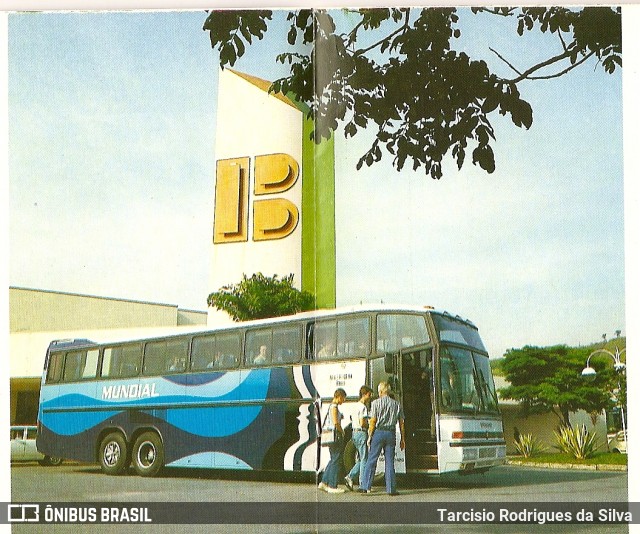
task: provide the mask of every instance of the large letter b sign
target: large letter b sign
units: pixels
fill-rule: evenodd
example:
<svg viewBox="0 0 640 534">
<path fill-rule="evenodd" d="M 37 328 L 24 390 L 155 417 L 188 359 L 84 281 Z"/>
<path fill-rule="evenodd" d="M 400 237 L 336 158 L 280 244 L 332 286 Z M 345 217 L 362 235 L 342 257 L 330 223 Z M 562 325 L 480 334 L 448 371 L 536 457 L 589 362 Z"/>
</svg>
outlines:
<svg viewBox="0 0 640 534">
<path fill-rule="evenodd" d="M 249 156 L 218 161 L 216 169 L 216 190 L 214 218 L 214 243 L 224 243 L 248 241 L 249 204 L 250 160 Z M 253 241 L 259 241 L 279 239 L 289 236 L 295 229 L 299 219 L 299 210 L 290 200 L 283 198 L 266 198 L 253 201 Z M 255 156 L 253 178 L 254 186 L 254 196 L 269 196 L 287 191 L 297 182 L 299 171 L 298 163 L 290 155 L 283 153 Z"/>
</svg>

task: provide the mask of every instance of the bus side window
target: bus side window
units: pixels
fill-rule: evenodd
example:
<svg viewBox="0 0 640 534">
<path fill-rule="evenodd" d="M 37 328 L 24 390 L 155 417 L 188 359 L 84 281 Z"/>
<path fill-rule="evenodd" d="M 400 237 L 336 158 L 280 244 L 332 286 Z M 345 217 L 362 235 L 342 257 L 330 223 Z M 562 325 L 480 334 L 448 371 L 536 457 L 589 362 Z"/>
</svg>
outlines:
<svg viewBox="0 0 640 534">
<path fill-rule="evenodd" d="M 46 382 L 49 383 L 54 383 L 59 382 L 62 374 L 62 366 L 64 359 L 64 353 L 55 353 L 50 355 L 49 364 L 48 366 Z"/>
<path fill-rule="evenodd" d="M 192 346 L 192 356 L 191 371 L 212 371 L 234 368 L 238 366 L 240 355 L 240 334 L 235 333 L 222 333 L 214 335 L 199 336 L 194 338 Z"/>
<path fill-rule="evenodd" d="M 359 317 L 355 318 L 338 319 L 338 355 L 344 357 L 362 357 L 367 356 L 370 352 L 370 330 L 368 317 Z"/>
<path fill-rule="evenodd" d="M 112 378 L 125 378 L 137 376 L 139 372 L 142 352 L 140 343 L 120 346 L 109 347 L 104 350 L 103 361 L 101 376 Z"/>
<path fill-rule="evenodd" d="M 273 363 L 276 364 L 297 362 L 300 358 L 301 339 L 300 334 L 300 327 L 297 325 L 286 325 L 274 327 L 273 336 Z"/>
<path fill-rule="evenodd" d="M 122 364 L 120 370 L 120 377 L 133 377 L 139 374 L 141 366 L 142 346 L 138 343 L 133 345 L 124 345 L 122 352 Z"/>
<path fill-rule="evenodd" d="M 324 321 L 322 322 L 317 322 L 314 327 L 314 355 L 317 360 L 325 360 L 337 358 L 337 321 Z"/>
<path fill-rule="evenodd" d="M 78 380 L 80 377 L 83 357 L 85 353 L 83 352 L 70 352 L 66 354 L 64 370 L 63 377 L 63 382 L 70 382 Z"/>
<path fill-rule="evenodd" d="M 147 376 L 169 373 L 183 372 L 186 368 L 188 353 L 189 342 L 188 338 L 180 338 L 163 341 L 146 342 L 144 353 L 144 357 L 143 374 Z"/>
<path fill-rule="evenodd" d="M 216 350 L 219 355 L 218 367 L 222 369 L 230 369 L 238 366 L 240 359 L 241 346 L 240 335 L 237 333 L 230 333 L 226 334 L 218 334 L 216 337 Z"/>
<path fill-rule="evenodd" d="M 199 336 L 194 338 L 192 344 L 191 371 L 202 371 L 216 368 L 216 337 L 212 335 L 205 336 Z"/>
<path fill-rule="evenodd" d="M 305 341 L 305 360 L 315 360 L 314 347 L 314 323 L 310 322 L 305 327 L 306 332 Z"/>
<path fill-rule="evenodd" d="M 82 372 L 81 379 L 91 379 L 96 377 L 97 372 L 97 368 L 99 356 L 99 349 L 93 349 L 92 350 L 88 350 L 85 356 L 84 366 Z"/>
<path fill-rule="evenodd" d="M 245 365 L 250 366 L 263 366 L 271 364 L 272 350 L 272 333 L 271 329 L 263 329 L 261 330 L 248 331 L 246 335 L 245 348 Z"/>
</svg>

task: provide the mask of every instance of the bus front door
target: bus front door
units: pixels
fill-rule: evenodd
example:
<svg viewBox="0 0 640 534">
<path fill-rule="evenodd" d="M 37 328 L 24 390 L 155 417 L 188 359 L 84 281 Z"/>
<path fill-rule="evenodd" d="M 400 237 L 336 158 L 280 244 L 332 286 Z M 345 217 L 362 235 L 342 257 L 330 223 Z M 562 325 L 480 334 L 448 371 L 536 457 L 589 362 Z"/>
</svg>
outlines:
<svg viewBox="0 0 640 534">
<path fill-rule="evenodd" d="M 436 420 L 435 415 L 432 347 L 427 347 L 406 349 L 401 354 L 401 364 L 400 373 L 403 410 L 405 417 L 405 427 L 406 445 L 405 458 L 407 471 L 422 472 L 438 472 L 438 466 Z"/>
</svg>

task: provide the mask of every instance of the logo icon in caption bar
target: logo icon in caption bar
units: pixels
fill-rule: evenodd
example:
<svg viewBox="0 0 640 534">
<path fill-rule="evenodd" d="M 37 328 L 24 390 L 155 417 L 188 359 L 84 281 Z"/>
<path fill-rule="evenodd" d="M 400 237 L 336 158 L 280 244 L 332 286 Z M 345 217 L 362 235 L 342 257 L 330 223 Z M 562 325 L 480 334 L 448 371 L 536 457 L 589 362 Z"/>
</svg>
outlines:
<svg viewBox="0 0 640 534">
<path fill-rule="evenodd" d="M 39 522 L 39 504 L 26 504 L 22 505 L 14 504 L 8 504 L 8 522 Z"/>
</svg>

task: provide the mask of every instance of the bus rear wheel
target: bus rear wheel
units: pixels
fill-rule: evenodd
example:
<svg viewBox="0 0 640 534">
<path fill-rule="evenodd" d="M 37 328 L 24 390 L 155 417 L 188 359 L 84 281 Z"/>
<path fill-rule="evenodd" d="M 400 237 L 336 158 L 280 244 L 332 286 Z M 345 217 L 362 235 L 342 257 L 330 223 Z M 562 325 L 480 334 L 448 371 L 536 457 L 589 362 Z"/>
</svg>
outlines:
<svg viewBox="0 0 640 534">
<path fill-rule="evenodd" d="M 135 471 L 141 476 L 145 476 L 149 477 L 157 475 L 164 465 L 164 450 L 162 442 L 158 434 L 154 432 L 145 432 L 136 439 L 133 447 L 132 460 Z"/>
<path fill-rule="evenodd" d="M 99 459 L 101 467 L 104 473 L 111 475 L 118 475 L 124 472 L 128 465 L 127 456 L 128 453 L 126 441 L 122 435 L 118 433 L 111 433 L 104 438 L 101 443 L 99 449 Z"/>
<path fill-rule="evenodd" d="M 47 466 L 58 466 L 62 464 L 63 460 L 62 458 L 57 457 L 45 456 L 43 459 L 39 460 L 40 465 Z"/>
</svg>

